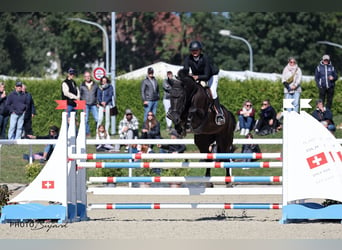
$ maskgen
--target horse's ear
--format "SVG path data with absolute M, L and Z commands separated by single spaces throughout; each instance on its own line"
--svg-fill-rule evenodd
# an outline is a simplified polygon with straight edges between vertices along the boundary
M 179 70 L 178 73 L 178 78 L 181 80 L 185 78 L 188 74 L 188 72 L 183 68 Z

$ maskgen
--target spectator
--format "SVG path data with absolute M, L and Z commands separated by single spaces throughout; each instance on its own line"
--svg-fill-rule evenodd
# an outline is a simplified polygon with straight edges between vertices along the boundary
M 152 112 L 155 116 L 156 114 L 159 98 L 159 88 L 158 83 L 155 77 L 154 76 L 154 71 L 152 67 L 149 67 L 147 71 L 147 77 L 142 81 L 141 86 L 141 93 L 144 109 L 144 122 L 146 121 L 148 112 Z
M 223 125 L 225 122 L 225 118 L 219 100 L 217 93 L 218 81 L 218 76 L 219 70 L 217 66 L 213 62 L 211 58 L 206 55 L 202 54 L 202 44 L 198 41 L 192 41 L 189 46 L 190 53 L 184 60 L 184 70 L 190 73 L 194 80 L 200 83 L 200 82 L 204 81 L 210 88 L 211 94 L 214 101 L 214 109 L 216 113 L 215 121 L 217 125 Z
M 28 138 L 33 139 L 58 139 L 59 132 L 59 128 L 56 126 L 51 126 L 49 129 L 49 134 L 45 136 L 41 136 L 27 135 Z M 50 157 L 54 149 L 55 145 L 53 144 L 47 144 L 44 149 L 44 151 L 42 157 L 41 162 L 47 161 Z
M 253 128 L 255 121 L 255 109 L 254 109 L 251 101 L 250 100 L 246 100 L 244 103 L 242 108 L 237 112 L 238 116 L 239 125 L 240 129 L 240 135 L 247 135 Z
M 315 71 L 315 78 L 316 84 L 319 90 L 319 99 L 323 101 L 323 106 L 325 102 L 326 104 L 326 108 L 331 109 L 332 107 L 332 103 L 334 94 L 335 82 L 338 78 L 337 72 L 334 67 L 331 63 L 329 55 L 323 55 L 322 60 L 316 68 Z
M 18 81 L 15 86 L 15 90 L 10 93 L 7 98 L 6 105 L 9 111 L 10 115 L 10 126 L 8 132 L 8 139 L 21 139 L 22 132 L 23 128 L 25 112 L 27 110 L 28 104 L 27 99 L 25 94 L 22 90 L 22 86 L 23 86 L 22 82 Z
M 67 109 L 68 117 L 70 117 L 70 112 L 76 112 L 75 108 L 77 105 L 75 101 L 80 99 L 80 92 L 78 87 L 76 83 L 73 79 L 75 75 L 76 71 L 72 68 L 69 68 L 68 71 L 67 77 L 62 83 L 62 100 L 67 100 Z
M 243 144 L 242 148 L 241 153 L 261 153 L 261 152 L 260 148 L 258 144 Z M 247 139 L 253 139 L 253 135 L 250 133 L 249 133 L 244 137 Z M 242 161 L 248 162 L 255 161 L 255 159 L 245 159 Z
M 96 124 L 97 124 L 98 120 L 98 114 L 97 99 L 98 85 L 91 79 L 91 75 L 87 70 L 84 74 L 84 80 L 81 85 L 80 88 L 80 98 L 81 100 L 85 100 L 86 104 L 86 113 L 85 117 L 86 125 L 86 135 L 90 137 L 89 116 L 89 112 L 91 112 Z
M 138 130 L 139 128 L 139 123 L 137 118 L 135 117 L 130 109 L 126 109 L 124 118 L 119 122 L 119 135 L 120 139 L 131 139 L 138 138 L 139 136 Z M 118 151 L 120 150 L 120 145 L 116 145 L 116 146 L 115 150 Z M 128 150 L 128 146 L 126 149 Z
M 96 136 L 96 140 L 108 140 L 110 139 L 110 135 L 108 133 L 105 129 L 104 125 L 101 124 L 98 128 L 97 131 Z M 114 150 L 114 147 L 112 145 L 108 144 L 98 144 L 100 145 L 96 145 L 96 151 L 100 152 L 103 151 L 109 151 Z
M 262 104 L 259 119 L 256 125 L 256 129 L 255 130 L 256 134 L 261 135 L 266 135 L 271 133 L 275 133 L 279 125 L 280 125 L 278 120 L 276 118 L 277 114 L 273 107 L 271 106 L 270 101 L 267 99 L 262 102 Z
M 170 103 L 170 91 L 172 87 L 172 83 L 173 75 L 172 71 L 167 71 L 167 77 L 163 82 L 163 91 L 164 89 L 163 102 L 166 115 L 167 113 L 169 110 L 171 104 Z M 166 116 L 165 117 L 168 131 L 170 132 L 172 127 L 172 121 Z
M 324 102 L 320 99 L 316 101 L 316 109 L 313 111 L 312 116 L 320 122 L 325 127 L 331 132 L 333 133 L 336 129 L 333 119 L 333 115 L 330 109 L 326 107 L 324 107 L 323 103 Z
M 147 120 L 145 121 L 143 126 L 141 138 L 144 139 L 159 139 L 161 138 L 160 131 L 160 124 L 152 112 L 148 112 Z
M 186 149 L 186 148 L 185 144 L 165 144 L 163 145 L 156 145 L 160 148 L 160 152 L 163 153 L 184 153 Z M 180 136 L 175 129 L 172 129 L 169 134 L 171 139 L 180 139 Z
M 27 85 L 23 84 L 22 89 L 26 96 L 28 105 L 25 113 L 24 120 L 23 131 L 22 138 L 26 138 L 28 136 L 26 135 L 31 135 L 33 134 L 32 125 L 32 118 L 36 115 L 36 111 L 34 103 L 34 101 L 31 94 L 26 90 L 26 86 Z
M 301 85 L 302 73 L 300 67 L 298 66 L 296 61 L 294 57 L 290 57 L 288 61 L 288 63 L 283 70 L 282 75 L 282 82 L 284 86 L 284 98 L 287 99 L 294 99 L 293 103 L 294 109 L 294 111 L 299 112 L 299 103 L 300 97 L 302 90 Z
M 136 176 L 151 176 L 152 174 L 160 176 L 161 170 L 160 168 L 139 168 L 141 169 L 136 169 L 135 172 Z M 137 149 L 138 151 L 138 153 L 147 154 L 154 153 L 154 151 L 150 148 L 148 144 L 140 144 L 142 145 L 137 145 L 136 151 Z M 152 183 L 148 182 L 142 182 L 141 184 L 140 182 L 140 187 L 150 187 Z M 140 160 L 134 160 L 137 162 L 142 161 Z
M 9 117 L 9 111 L 6 105 L 7 96 L 6 93 L 5 88 L 5 84 L 6 83 L 2 82 L 0 84 L 0 139 L 5 139 L 7 138 L 6 135 L 5 135 Z
M 103 118 L 104 112 L 105 114 L 105 130 L 109 132 L 110 122 L 110 109 L 113 105 L 112 96 L 113 98 L 113 87 L 110 83 L 110 80 L 105 76 L 103 76 L 100 81 L 101 84 L 97 93 L 97 98 L 99 107 L 98 114 L 98 118 L 97 127 L 98 127 L 102 124 Z

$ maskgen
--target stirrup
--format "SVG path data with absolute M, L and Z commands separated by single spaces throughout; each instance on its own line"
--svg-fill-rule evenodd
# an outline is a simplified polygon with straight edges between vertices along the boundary
M 217 114 L 215 118 L 215 121 L 217 125 L 221 125 L 225 124 L 225 119 L 223 115 L 221 114 Z

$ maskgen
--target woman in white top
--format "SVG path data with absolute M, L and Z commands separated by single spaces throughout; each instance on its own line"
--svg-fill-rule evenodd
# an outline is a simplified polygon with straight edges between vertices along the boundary
M 282 82 L 284 86 L 284 98 L 287 99 L 295 99 L 292 103 L 294 107 L 294 109 L 290 109 L 289 111 L 293 110 L 297 112 L 299 111 L 299 104 L 300 96 L 302 91 L 301 87 L 302 73 L 300 68 L 297 64 L 297 63 L 294 57 L 290 57 L 288 61 L 288 63 L 283 70 L 282 77 Z

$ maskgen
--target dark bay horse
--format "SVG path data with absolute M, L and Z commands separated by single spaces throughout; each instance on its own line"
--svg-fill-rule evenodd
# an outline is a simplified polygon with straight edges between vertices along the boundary
M 215 116 L 216 114 L 212 107 L 213 101 L 208 90 L 199 84 L 182 69 L 178 73 L 178 78 L 174 80 L 170 95 L 171 106 L 167 114 L 168 118 L 172 120 L 178 133 L 184 137 L 186 134 L 186 125 L 189 121 L 194 135 L 194 141 L 196 145 L 201 153 L 209 153 L 209 147 L 216 141 L 217 153 L 231 153 L 234 151 L 233 146 L 233 140 L 236 123 L 234 115 L 224 107 L 222 107 L 226 121 L 226 123 L 220 126 L 215 123 Z M 207 168 L 205 175 L 210 177 L 210 168 Z M 230 172 L 229 168 L 226 168 L 226 176 L 230 176 Z

